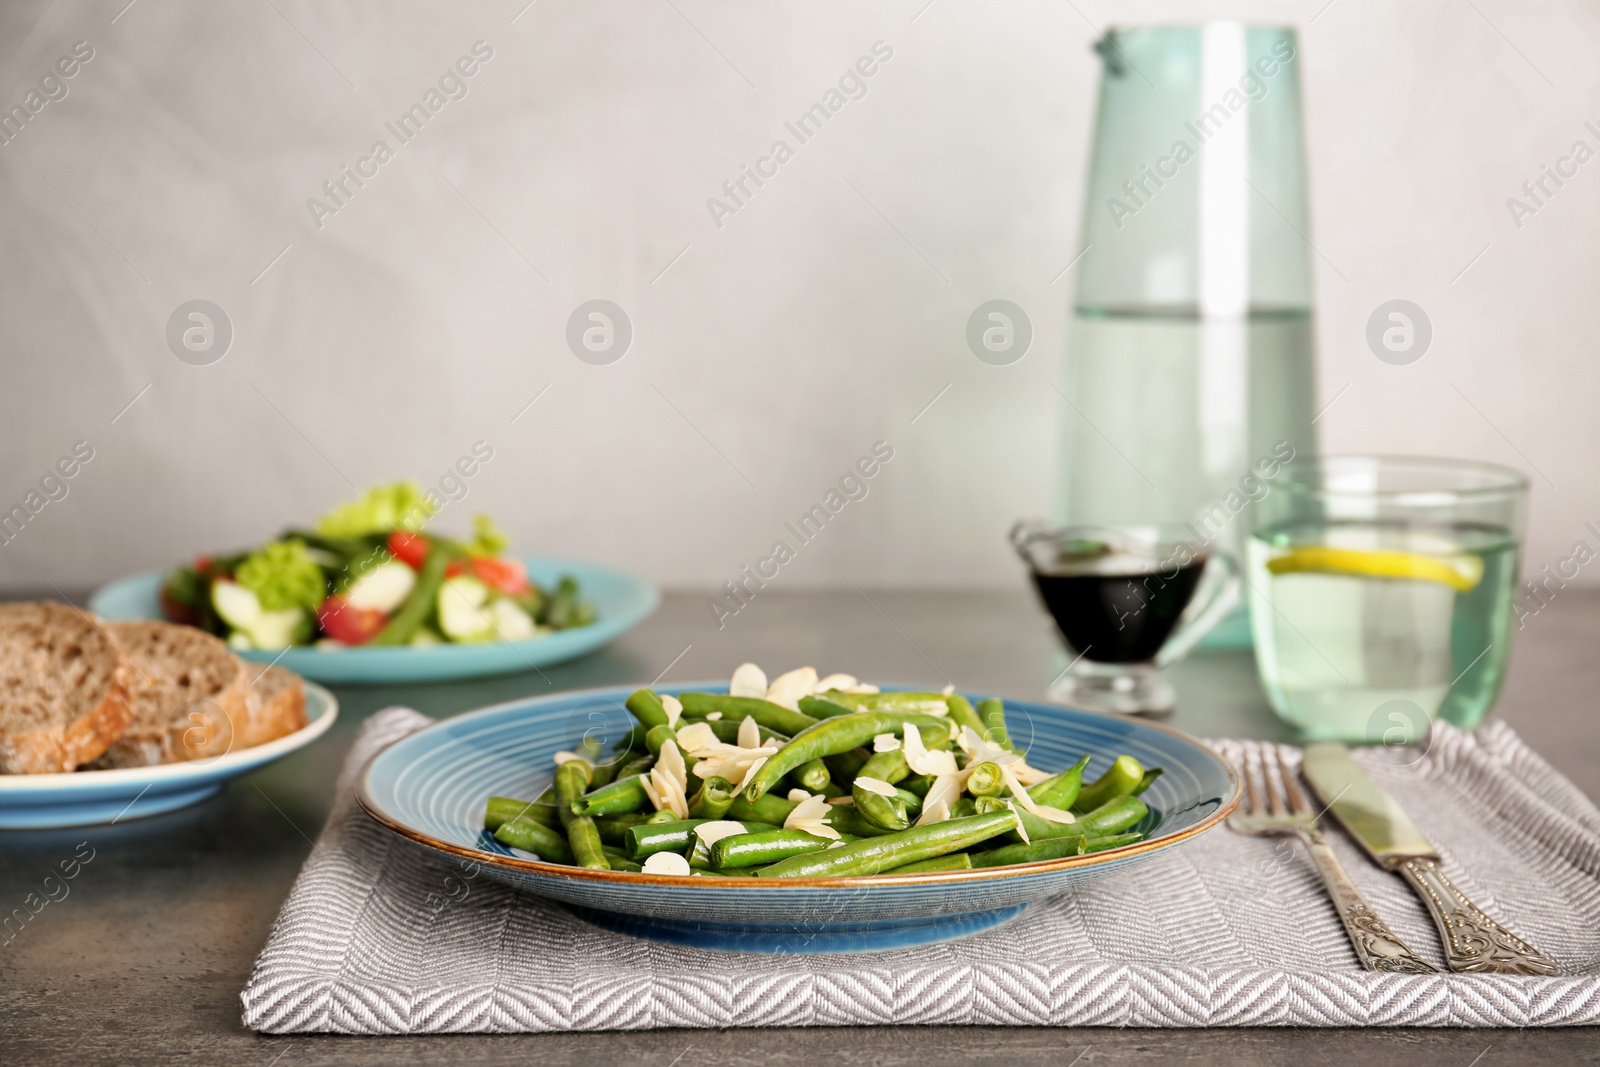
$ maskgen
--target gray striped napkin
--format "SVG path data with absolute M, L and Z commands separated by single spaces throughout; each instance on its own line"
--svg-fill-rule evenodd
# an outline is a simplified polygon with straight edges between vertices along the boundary
M 1468 734 L 1440 726 L 1430 753 L 1413 766 L 1394 767 L 1365 752 L 1360 757 L 1374 779 L 1395 795 L 1444 854 L 1444 869 L 1472 899 L 1556 960 L 1562 973 L 1551 978 L 1378 974 L 1361 971 L 1304 852 L 1279 840 L 1247 838 L 1223 829 L 1032 908 L 1011 923 L 966 939 L 893 953 L 797 956 L 741 955 L 676 947 L 599 930 L 553 904 L 434 860 L 365 817 L 350 796 L 349 778 L 379 748 L 431 721 L 396 707 L 367 721 L 341 776 L 339 799 L 242 992 L 243 1024 L 258 1031 L 378 1034 L 866 1024 L 1209 1026 L 1545 1026 L 1600 1022 L 1600 811 L 1501 723 Z M 1432 923 L 1397 877 L 1376 869 L 1339 835 L 1330 835 L 1350 873 L 1399 935 L 1421 954 L 1442 965 Z M 1235 760 L 1256 741 L 1214 743 Z

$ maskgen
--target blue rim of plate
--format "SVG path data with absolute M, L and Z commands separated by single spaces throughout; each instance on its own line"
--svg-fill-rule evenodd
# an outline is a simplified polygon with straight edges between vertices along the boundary
M 1218 808 L 1191 826 L 1141 842 L 1081 856 L 998 867 L 904 875 L 875 875 L 769 879 L 747 878 L 720 878 L 710 881 L 716 890 L 729 889 L 742 892 L 772 892 L 790 888 L 834 888 L 983 883 L 1030 875 L 1093 867 L 1172 847 L 1215 827 L 1233 813 L 1242 798 L 1241 780 L 1232 762 L 1191 736 L 1164 724 L 1067 708 L 1059 710 L 1114 722 L 1136 722 L 1139 727 L 1159 731 L 1191 747 L 1214 762 L 1227 775 L 1228 791 Z M 676 876 L 592 869 L 527 859 L 456 845 L 413 828 L 384 813 L 369 791 L 369 777 L 376 763 L 394 746 L 469 719 L 532 703 L 524 698 L 461 713 L 396 740 L 369 759 L 356 777 L 353 792 L 360 807 L 372 819 L 401 837 L 456 858 L 507 869 L 584 881 L 681 887 L 696 880 Z M 684 683 L 663 687 L 661 691 L 725 691 L 726 681 Z M 611 686 L 552 694 L 534 700 L 567 699 L 612 691 L 622 687 Z M 885 690 L 907 687 L 884 685 Z
M 580 582 L 580 595 L 595 602 L 599 617 L 589 626 L 557 631 L 526 640 L 410 647 L 361 647 L 326 651 L 310 646 L 295 646 L 282 653 L 254 650 L 239 651 L 240 657 L 255 662 L 275 662 L 303 676 L 333 683 L 375 683 L 436 681 L 516 672 L 554 665 L 598 650 L 649 616 L 659 606 L 660 594 L 655 584 L 642 576 L 588 562 L 512 553 L 529 567 L 530 576 L 541 583 L 554 582 L 561 574 L 572 574 Z M 143 572 L 103 585 L 90 596 L 89 610 L 108 619 L 162 618 L 156 593 L 168 569 Z

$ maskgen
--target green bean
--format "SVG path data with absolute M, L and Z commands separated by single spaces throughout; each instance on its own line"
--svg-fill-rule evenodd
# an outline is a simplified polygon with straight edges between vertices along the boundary
M 742 795 L 737 795 L 724 817 L 738 821 L 753 821 L 769 823 L 781 827 L 798 804 L 778 796 L 769 794 L 764 795 L 753 801 L 747 799 Z
M 962 796 L 951 806 L 950 814 L 952 818 L 961 818 L 970 817 L 978 813 L 972 797 Z
M 676 742 L 676 732 L 672 726 L 665 724 L 660 724 L 649 729 L 646 735 L 646 746 L 650 754 L 658 757 L 665 742 L 670 739 Z
M 718 740 L 730 744 L 737 743 L 741 721 L 724 718 L 717 720 L 698 720 L 710 727 Z M 789 735 L 772 730 L 758 725 L 760 738 L 763 745 L 775 742 L 780 745 L 790 740 Z
M 855 810 L 867 821 L 884 830 L 899 831 L 906 829 L 910 822 L 905 804 L 898 796 L 888 797 L 872 792 L 862 784 L 868 776 L 863 774 L 856 779 L 852 789 Z
M 1139 841 L 1144 835 L 1136 833 L 1093 837 L 1079 834 L 1046 839 L 1029 844 L 1013 844 L 987 851 L 972 853 L 973 867 L 989 867 L 1051 860 L 1119 847 Z
M 935 872 L 972 869 L 973 863 L 971 855 L 965 852 L 955 853 L 909 864 L 882 873 L 894 874 L 930 873 Z
M 757 724 L 791 736 L 815 724 L 817 720 L 801 712 L 792 710 L 760 698 L 701 693 L 682 693 L 679 697 L 686 717 L 700 719 L 713 712 L 722 712 L 724 717 L 738 721 L 748 716 L 754 718 Z
M 736 795 L 736 788 L 732 782 L 720 777 L 714 776 L 703 780 L 701 787 L 689 802 L 689 809 L 692 817 L 714 820 L 724 818 Z
M 901 780 L 897 783 L 899 788 L 910 792 L 920 797 L 925 797 L 937 778 L 933 775 L 912 775 Z
M 996 763 L 985 761 L 978 764 L 971 769 L 967 781 L 967 790 L 973 797 L 994 797 L 1002 793 L 1007 788 L 1001 769 Z
M 833 782 L 847 788 L 873 754 L 864 747 L 858 747 L 849 751 L 823 757 Z
M 940 693 L 907 691 L 896 691 L 873 693 L 847 693 L 836 690 L 829 690 L 815 697 L 859 711 L 890 711 L 913 712 L 947 717 L 949 710 L 944 694 Z
M 1072 767 L 1030 787 L 1027 792 L 1036 803 L 1070 811 L 1080 792 L 1083 772 L 1093 756 L 1086 754 Z
M 625 834 L 629 828 L 647 822 L 651 816 L 642 811 L 609 816 L 595 817 L 596 826 L 603 844 L 617 846 L 625 846 Z
M 643 869 L 641 865 L 630 860 L 624 857 L 614 857 L 608 856 L 608 862 L 612 870 L 623 871 L 634 873 L 642 873 Z
M 590 763 L 591 769 L 590 789 L 596 789 L 609 783 L 614 779 L 617 767 L 621 760 L 621 755 L 609 761 L 602 760 L 603 746 L 599 740 L 585 736 L 579 745 L 575 753 Z
M 439 540 L 430 538 L 428 552 L 410 593 L 382 630 L 368 642 L 368 646 L 401 646 L 409 643 L 429 614 L 435 610 L 439 592 L 444 582 L 446 569 L 459 553 Z
M 962 851 L 1014 828 L 1018 824 L 1013 812 L 998 812 L 964 819 L 955 819 L 902 831 L 780 861 L 760 872 L 762 877 L 830 877 L 873 874 L 955 852 Z
M 646 752 L 625 761 L 619 766 L 616 777 L 620 779 L 645 774 L 652 768 L 657 757 Z
M 811 695 L 800 698 L 797 703 L 802 712 L 816 719 L 830 718 L 853 713 L 856 709 L 841 703 L 822 697 Z
M 897 787 L 897 796 L 905 806 L 909 818 L 915 820 L 923 808 L 924 797 L 903 788 Z
M 813 793 L 820 792 L 831 783 L 831 775 L 826 765 L 822 759 L 818 758 L 807 762 L 794 769 L 791 773 L 798 781 L 801 787 Z
M 1139 824 L 1148 814 L 1148 807 L 1136 797 L 1129 795 L 1116 797 L 1086 814 L 1080 816 L 1077 823 L 1084 833 L 1092 835 L 1109 835 L 1123 832 Z
M 1009 841 L 1020 843 L 1058 837 L 1085 834 L 1080 822 L 1060 823 L 1047 820 L 1028 811 L 1008 798 L 990 797 L 980 797 L 975 800 L 976 812 L 983 813 L 1008 808 L 1016 812 L 1019 822 L 1019 829 L 1007 835 Z
M 671 823 L 677 821 L 677 815 L 669 809 L 661 809 L 649 815 L 645 821 L 645 825 L 657 825 Z
M 573 759 L 563 763 L 557 768 L 555 778 L 556 806 L 567 835 L 568 843 L 577 865 L 586 868 L 604 870 L 610 869 L 603 853 L 597 826 L 591 816 L 575 814 L 575 802 L 582 797 L 591 778 L 593 769 L 581 759 Z
M 1087 812 L 1099 807 L 1115 797 L 1132 794 L 1142 781 L 1144 771 L 1139 761 L 1130 756 L 1123 755 L 1116 758 L 1109 769 L 1094 782 L 1083 786 L 1074 804 L 1076 810 Z
M 965 696 L 952 693 L 944 697 L 947 705 L 949 716 L 955 728 L 952 733 L 959 734 L 964 727 L 970 727 L 980 738 L 986 735 L 986 725 Z
M 627 738 L 629 748 L 633 751 L 646 751 L 645 739 L 649 728 L 642 723 L 636 723 L 630 728 Z
M 531 820 L 554 829 L 560 829 L 560 821 L 554 805 L 543 800 L 527 801 L 504 797 L 490 797 L 486 805 L 484 828 L 492 832 L 505 823 L 519 817 Z
M 839 804 L 830 804 L 824 820 L 828 825 L 845 836 L 858 837 L 870 837 L 883 836 L 891 832 L 867 820 L 853 805 Z
M 830 782 L 819 791 L 824 798 L 831 799 L 847 795 L 846 791 L 830 781 Z
M 632 828 L 627 832 L 625 849 L 636 862 L 642 862 L 650 855 L 665 851 L 683 853 L 689 849 L 694 827 L 713 820 L 692 819 L 655 824 L 648 823 Z M 778 829 L 771 824 L 753 821 L 734 820 L 743 824 L 747 833 Z
M 1139 785 L 1134 788 L 1131 795 L 1138 796 L 1148 790 L 1155 780 L 1164 773 L 1164 768 L 1147 768 L 1143 773 Z
M 725 837 L 711 845 L 710 856 L 714 868 L 744 868 L 771 863 L 793 856 L 827 849 L 832 843 L 830 839 L 816 836 L 797 830 L 780 829 Z
M 611 815 L 640 811 L 649 805 L 650 801 L 641 776 L 635 775 L 627 778 L 621 778 L 581 796 L 575 803 L 575 814 L 586 815 Z
M 625 702 L 625 706 L 647 730 L 653 727 L 670 724 L 670 719 L 660 696 L 648 688 L 640 688 L 630 695 Z
M 920 727 L 947 732 L 947 723 L 928 715 L 898 716 L 884 713 L 868 712 L 822 720 L 802 730 L 761 766 L 744 790 L 746 797 L 752 800 L 766 793 L 787 773 L 802 764 L 814 759 L 856 748 L 878 734 L 888 732 L 901 733 L 906 722 L 913 722 Z
M 993 697 L 979 701 L 977 712 L 985 727 L 985 737 L 991 744 L 1006 750 L 1012 750 L 1013 746 L 1006 723 L 1004 702 Z
M 890 751 L 874 753 L 864 766 L 858 771 L 859 775 L 878 779 L 893 784 L 899 783 L 911 773 L 902 748 L 898 748 Z
M 494 832 L 495 839 L 505 845 L 537 854 L 543 860 L 554 863 L 573 864 L 573 854 L 564 836 L 558 831 L 533 820 L 524 818 L 515 818 L 502 823 Z

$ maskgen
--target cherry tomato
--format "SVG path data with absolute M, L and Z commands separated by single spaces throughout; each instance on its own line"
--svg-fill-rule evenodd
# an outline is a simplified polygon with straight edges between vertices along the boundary
M 391 532 L 387 540 L 387 548 L 391 555 L 415 570 L 421 570 L 428 553 L 428 540 L 421 535 L 397 530 Z
M 491 588 L 510 595 L 526 593 L 531 589 L 525 566 L 521 561 L 512 559 L 481 557 L 471 557 L 470 562 L 474 576 Z
M 334 595 L 326 598 L 318 610 L 318 623 L 327 636 L 345 645 L 360 645 L 369 641 L 385 628 L 388 622 L 388 614 L 378 609 L 361 609 L 350 606 L 342 596 Z

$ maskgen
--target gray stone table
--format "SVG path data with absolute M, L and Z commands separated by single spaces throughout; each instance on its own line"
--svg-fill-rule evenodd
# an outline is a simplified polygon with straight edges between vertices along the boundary
M 340 687 L 341 721 L 321 743 L 234 784 L 221 796 L 188 810 L 107 827 L 0 833 L 0 911 L 19 903 L 47 869 L 87 839 L 98 852 L 64 900 L 47 908 L 0 952 L 0 1065 L 228 1063 L 289 1067 L 313 1064 L 634 1064 L 644 1067 L 861 1062 L 884 1064 L 1057 1063 L 1397 1064 L 1484 1067 L 1538 1057 L 1549 1063 L 1600 1062 L 1596 1031 L 1208 1030 L 1073 1030 L 954 1027 L 696 1031 L 400 1038 L 262 1037 L 240 1027 L 238 995 L 273 919 L 327 814 L 332 780 L 362 719 L 376 709 L 401 702 L 438 717 L 522 696 L 597 685 L 720 678 L 746 658 L 773 670 L 806 663 L 867 678 L 1036 698 L 1066 662 L 1045 619 L 1021 593 L 769 591 L 718 631 L 702 596 L 670 595 L 657 615 L 605 651 L 559 668 L 468 683 L 389 687 Z M 1517 635 L 1510 678 L 1498 712 L 1590 796 L 1600 796 L 1600 720 L 1593 695 L 1600 687 L 1600 593 L 1567 591 Z M 1264 705 L 1247 652 L 1199 654 L 1175 672 L 1181 703 L 1173 725 L 1201 736 L 1290 737 Z

